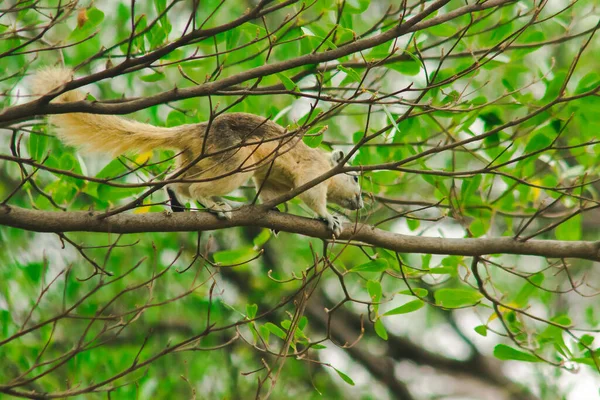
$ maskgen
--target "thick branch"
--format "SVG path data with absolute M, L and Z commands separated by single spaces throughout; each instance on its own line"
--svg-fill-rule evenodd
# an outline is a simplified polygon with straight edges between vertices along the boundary
M 120 214 L 104 218 L 102 212 L 87 212 L 83 211 L 67 212 L 37 211 L 6 205 L 0 207 L 0 225 L 4 225 L 39 232 L 70 232 L 75 231 L 123 233 L 205 231 L 240 226 L 256 226 L 330 240 L 331 234 L 322 222 L 312 219 L 278 212 L 268 211 L 258 206 L 246 206 L 234 211 L 231 220 L 219 220 L 214 215 L 204 212 L 188 212 L 169 215 L 162 213 L 130 214 Z M 446 254 L 470 256 L 496 254 L 509 254 L 532 255 L 553 258 L 577 258 L 600 261 L 600 242 L 543 240 L 518 241 L 508 237 L 465 239 L 440 238 L 404 235 L 392 233 L 363 224 L 347 223 L 339 240 L 354 240 L 394 251 L 406 253 Z

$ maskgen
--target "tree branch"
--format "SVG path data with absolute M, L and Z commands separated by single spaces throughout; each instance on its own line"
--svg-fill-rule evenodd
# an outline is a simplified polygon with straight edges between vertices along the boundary
M 514 0 L 494 0 L 464 6 L 445 14 L 426 20 L 427 17 L 447 4 L 450 0 L 438 0 L 416 15 L 381 34 L 349 43 L 336 49 L 320 53 L 311 53 L 276 63 L 263 65 L 216 81 L 204 83 L 191 88 L 175 89 L 160 93 L 156 95 L 113 104 L 109 103 L 82 101 L 66 103 L 47 103 L 48 99 L 44 97 L 25 104 L 10 107 L 0 112 L 0 127 L 39 114 L 58 114 L 72 112 L 86 112 L 102 114 L 126 114 L 155 105 L 188 98 L 207 96 L 216 92 L 249 80 L 308 65 L 314 65 L 335 60 L 377 46 L 406 34 L 444 23 L 459 16 L 496 7 L 500 7 L 514 2 Z M 67 83 L 61 88 L 60 92 L 71 90 L 89 83 L 114 76 L 123 72 L 122 64 L 112 69 Z M 164 49 L 157 54 L 164 55 Z
M 191 232 L 220 229 L 239 226 L 256 226 L 318 238 L 327 239 L 332 237 L 325 224 L 316 220 L 284 213 L 269 211 L 259 206 L 245 206 L 233 212 L 232 220 L 220 220 L 210 213 L 204 212 L 188 212 L 169 215 L 162 213 L 130 214 L 120 214 L 104 218 L 102 212 L 91 212 L 81 211 L 67 212 L 35 211 L 13 206 L 0 205 L 0 225 L 40 232 L 71 232 L 76 231 L 118 233 L 167 232 Z M 485 238 L 465 238 L 461 239 L 414 236 L 392 233 L 364 224 L 345 223 L 344 232 L 338 240 L 353 240 L 403 253 L 421 253 L 470 256 L 496 254 L 508 254 L 531 255 L 553 258 L 577 258 L 600 261 L 600 242 L 577 241 L 537 240 L 520 241 L 507 237 Z

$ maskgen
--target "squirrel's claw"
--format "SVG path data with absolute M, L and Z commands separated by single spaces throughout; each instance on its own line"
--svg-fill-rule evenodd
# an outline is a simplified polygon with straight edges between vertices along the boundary
M 324 221 L 327 225 L 327 227 L 333 234 L 336 238 L 341 236 L 342 232 L 343 232 L 343 228 L 341 219 L 336 216 L 335 216 L 328 214 L 328 215 L 324 217 L 320 217 L 320 219 Z

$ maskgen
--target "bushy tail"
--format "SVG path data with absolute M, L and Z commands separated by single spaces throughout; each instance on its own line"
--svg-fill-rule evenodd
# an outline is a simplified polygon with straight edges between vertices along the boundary
M 67 144 L 84 148 L 89 151 L 106 152 L 116 155 L 128 152 L 143 152 L 150 151 L 156 148 L 167 148 L 179 150 L 183 141 L 181 137 L 182 130 L 178 128 L 164 128 L 138 122 L 121 117 L 110 115 L 79 113 L 69 113 L 49 116 L 49 122 L 57 127 L 58 136 Z M 32 94 L 39 96 L 43 95 L 59 87 L 73 79 L 73 74 L 71 70 L 59 67 L 51 67 L 37 71 L 31 81 Z M 62 94 L 51 102 L 67 102 L 83 100 L 86 96 L 82 91 L 75 90 Z

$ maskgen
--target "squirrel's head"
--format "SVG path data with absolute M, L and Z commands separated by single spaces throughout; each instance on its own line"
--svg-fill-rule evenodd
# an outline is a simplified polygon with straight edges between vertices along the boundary
M 347 209 L 354 210 L 362 208 L 364 205 L 361 194 L 361 188 L 359 182 L 359 173 L 349 172 L 336 175 L 331 179 L 328 190 L 328 201 L 335 203 Z M 344 157 L 344 152 L 340 150 L 336 150 L 331 153 L 331 162 L 334 166 L 340 163 Z

